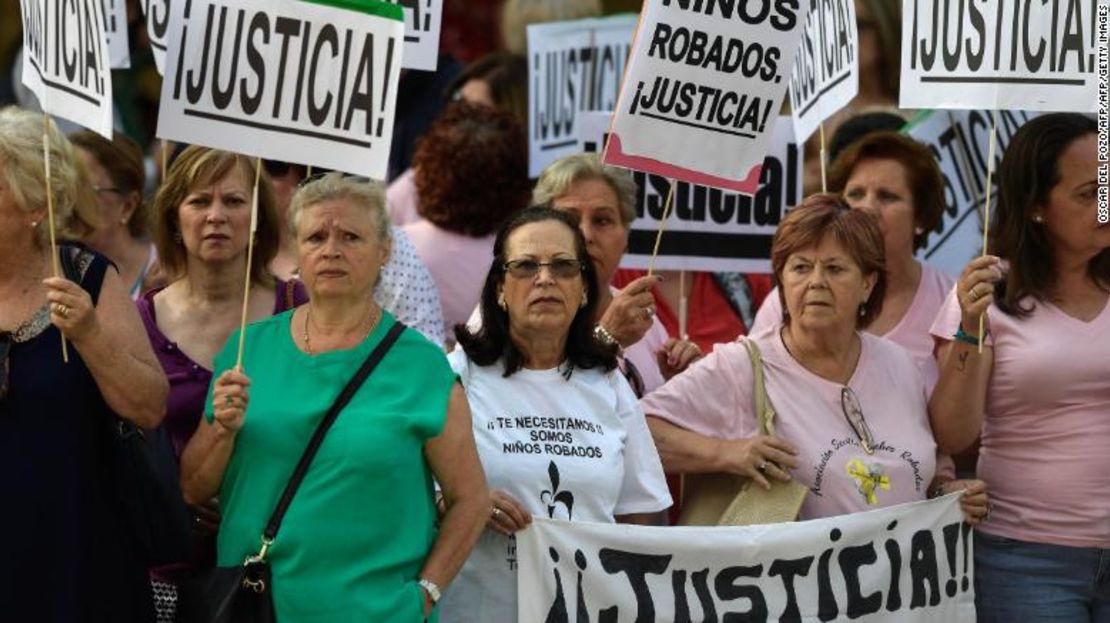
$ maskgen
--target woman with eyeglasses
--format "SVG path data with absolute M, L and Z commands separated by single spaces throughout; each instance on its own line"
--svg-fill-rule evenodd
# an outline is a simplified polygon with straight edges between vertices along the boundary
M 533 207 L 516 214 L 499 232 L 494 244 L 494 258 L 481 293 L 482 328 L 472 332 L 464 327 L 457 328 L 458 348 L 448 358 L 464 387 L 473 415 L 473 432 L 492 493 L 487 528 L 444 600 L 442 622 L 517 621 L 515 533 L 529 524 L 533 515 L 573 521 L 644 523 L 671 504 L 659 459 L 631 388 L 616 369 L 615 350 L 595 340 L 591 332 L 599 290 L 583 237 L 571 215 L 546 207 Z
M 772 264 L 785 314 L 780 324 L 751 338 L 762 352 L 767 395 L 777 412 L 776 436 L 759 436 L 753 405 L 753 370 L 744 344 L 719 345 L 712 354 L 641 401 L 667 472 L 684 473 L 723 472 L 748 477 L 765 488 L 771 479 L 799 481 L 811 490 L 801 510 L 801 519 L 839 515 L 920 500 L 936 494 L 965 489 L 961 504 L 967 521 L 978 524 L 988 512 L 986 489 L 980 481 L 935 482 L 937 453 L 926 409 L 928 393 L 923 377 L 908 353 L 898 345 L 863 331 L 879 313 L 886 285 L 883 235 L 878 222 L 870 213 L 851 209 L 837 195 L 812 195 L 787 215 L 777 229 L 772 246 Z
M 70 229 L 78 203 L 93 204 L 88 182 L 70 143 L 52 122 L 48 126 L 51 175 L 48 186 L 44 164 L 42 115 L 10 107 L 0 110 L 0 465 L 0 497 L 5 505 L 0 517 L 0 620 L 57 623 L 92 622 L 150 622 L 154 617 L 146 564 L 125 518 L 122 497 L 133 493 L 118 490 L 112 474 L 113 436 L 119 417 L 145 429 L 157 428 L 163 416 L 168 387 L 127 292 L 129 285 L 101 254 L 64 244 L 51 256 L 48 200 L 53 202 L 54 220 L 60 230 Z M 69 267 L 54 277 L 57 263 Z M 69 361 L 64 360 L 63 339 Z

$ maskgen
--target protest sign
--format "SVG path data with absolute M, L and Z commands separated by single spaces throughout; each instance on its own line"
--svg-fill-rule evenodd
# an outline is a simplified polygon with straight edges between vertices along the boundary
M 1042 0 L 1038 2 L 1007 0 L 903 0 L 901 108 L 983 109 L 1094 112 L 1097 84 L 1095 16 L 1097 0 Z
M 753 2 L 703 2 L 695 0 L 649 0 L 645 4 L 604 156 L 607 163 L 697 184 L 752 194 L 758 186 L 761 166 L 775 124 L 789 72 L 797 51 L 804 22 L 799 0 L 764 0 Z
M 128 30 L 127 4 L 126 0 L 102 0 L 110 60 L 110 69 L 125 69 L 130 67 L 130 56 Z
M 792 121 L 780 117 L 776 122 L 754 195 L 742 194 L 681 182 L 676 185 L 666 232 L 661 241 L 655 267 L 662 270 L 695 270 L 769 273 L 771 239 L 780 220 L 802 197 L 802 157 L 798 142 L 794 139 Z M 628 250 L 622 259 L 621 267 L 646 269 L 649 265 L 670 184 L 666 177 L 633 170 L 638 189 L 635 207 L 637 216 L 631 226 Z M 598 152 L 603 148 L 611 113 L 585 113 L 580 120 L 579 151 Z
M 146 22 L 148 38 L 158 72 L 164 76 L 169 32 L 169 23 L 174 6 L 182 1 L 180 0 L 142 0 L 141 5 Z
M 103 7 L 99 0 L 20 0 L 23 35 L 22 83 L 35 94 L 43 111 L 69 120 L 91 129 L 106 137 L 112 137 L 112 86 Z
M 935 111 L 922 116 L 906 130 L 907 134 L 930 148 L 935 155 L 944 180 L 945 209 L 939 227 L 928 234 L 925 246 L 917 252 L 917 257 L 951 275 L 959 275 L 969 260 L 982 253 L 983 211 L 985 202 L 991 122 L 991 115 L 988 111 Z M 998 160 L 1019 127 L 1033 117 L 1035 113 L 1015 111 L 999 111 L 996 141 Z
M 811 7 L 806 19 L 800 47 L 794 61 L 789 90 L 795 138 L 803 143 L 822 122 L 850 102 L 858 92 L 858 53 L 859 47 L 854 0 L 811 0 Z
M 294 0 L 194 0 L 174 4 L 173 27 L 159 114 L 158 136 L 272 159 L 320 166 L 385 179 L 395 114 L 395 98 L 401 65 L 404 30 L 402 9 L 395 5 L 365 2 L 365 13 Z
M 623 15 L 607 18 L 528 25 L 530 175 L 536 177 L 545 166 L 558 158 L 575 153 L 578 134 L 577 121 L 582 111 L 611 111 L 615 107 L 636 21 L 635 16 Z
M 972 530 L 962 522 L 958 493 L 941 498 L 826 519 L 740 528 L 681 528 L 569 522 L 536 517 L 530 527 L 517 533 L 519 620 L 553 623 L 638 621 L 848 621 L 914 623 L 923 622 L 971 623 L 975 621 Z
M 439 52 L 439 40 L 442 20 L 443 0 L 380 0 L 399 5 L 404 9 L 405 28 L 403 62 L 402 68 L 431 71 L 436 70 Z M 379 0 L 304 0 L 357 10 L 364 6 L 370 5 Z

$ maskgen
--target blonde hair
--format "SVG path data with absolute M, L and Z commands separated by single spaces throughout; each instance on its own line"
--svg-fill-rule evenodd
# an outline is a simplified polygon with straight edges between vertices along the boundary
M 47 201 L 45 164 L 42 138 L 44 130 L 43 115 L 13 106 L 0 109 L 0 172 L 17 208 L 24 213 L 44 212 L 43 217 L 34 228 L 36 242 L 43 246 L 49 239 L 49 221 L 44 215 L 48 208 Z M 57 230 L 61 238 L 79 239 L 90 233 L 99 220 L 95 211 L 96 201 L 83 166 L 69 141 L 53 122 L 48 119 L 46 126 L 50 155 L 51 172 L 50 187 Z
M 196 189 L 210 185 L 224 178 L 236 167 L 248 182 L 253 182 L 256 165 L 247 156 L 195 145 L 186 148 L 173 162 L 167 172 L 166 178 L 156 195 L 151 209 L 153 238 L 157 249 L 160 264 L 170 279 L 180 278 L 186 271 L 186 250 L 180 239 L 179 208 L 189 194 Z M 250 268 L 252 281 L 269 286 L 275 282 L 268 268 L 278 251 L 281 242 L 276 200 L 269 176 L 263 167 L 260 173 L 258 188 L 258 220 L 252 264 Z
M 382 185 L 377 182 L 351 177 L 338 172 L 330 172 L 305 184 L 297 190 L 291 201 L 289 216 L 289 225 L 292 235 L 296 235 L 302 213 L 305 209 L 323 202 L 337 200 L 345 200 L 367 212 L 373 222 L 380 243 L 386 243 L 391 240 L 390 221 L 385 209 L 385 193 Z
M 501 19 L 501 30 L 505 49 L 511 53 L 527 55 L 527 34 L 526 29 L 528 25 L 549 22 L 566 21 L 603 15 L 601 0 L 507 0 L 502 8 Z
M 567 193 L 572 185 L 577 182 L 596 179 L 605 182 L 614 192 L 618 199 L 622 224 L 627 228 L 635 218 L 635 205 L 637 194 L 637 186 L 630 173 L 623 169 L 603 164 L 596 153 L 580 153 L 558 159 L 544 168 L 533 192 L 533 204 L 547 204 Z

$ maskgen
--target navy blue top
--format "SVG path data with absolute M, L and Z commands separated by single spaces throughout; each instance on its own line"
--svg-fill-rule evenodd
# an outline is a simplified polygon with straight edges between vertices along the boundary
M 150 622 L 154 616 L 148 574 L 124 525 L 116 492 L 111 485 L 109 457 L 113 416 L 78 351 L 69 343 L 69 364 L 63 363 L 59 330 L 50 323 L 45 307 L 16 332 L 10 353 L 10 392 L 0 404 L 0 577 L 0 620 L 53 623 Z M 82 276 L 81 283 L 96 304 L 108 264 L 106 258 L 87 251 L 63 246 L 63 252 L 74 253 Z

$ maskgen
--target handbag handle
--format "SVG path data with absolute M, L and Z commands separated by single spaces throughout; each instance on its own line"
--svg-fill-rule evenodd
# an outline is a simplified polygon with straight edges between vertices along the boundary
M 340 412 L 350 401 L 406 328 L 404 324 L 397 320 L 376 348 L 372 351 L 356 373 L 346 385 L 321 420 L 308 443 L 267 524 L 262 536 L 262 546 L 258 554 L 248 559 L 248 562 L 260 562 L 264 560 L 268 549 L 274 541 L 284 516 L 311 463 L 320 447 L 326 434 L 337 418 Z
M 774 419 L 777 414 L 767 395 L 764 376 L 763 364 L 760 350 L 756 343 L 748 337 L 742 341 L 747 351 L 753 370 L 754 382 L 753 386 L 755 407 L 756 411 L 755 415 L 758 423 L 760 434 L 765 435 L 775 435 Z

